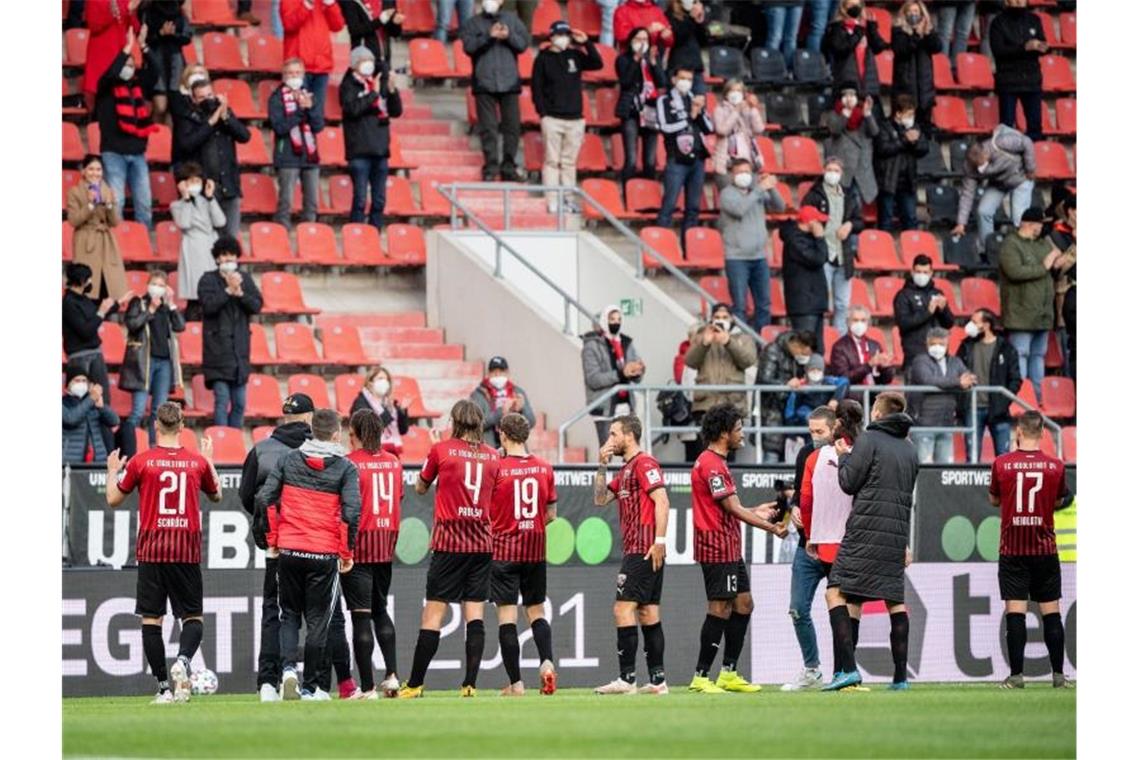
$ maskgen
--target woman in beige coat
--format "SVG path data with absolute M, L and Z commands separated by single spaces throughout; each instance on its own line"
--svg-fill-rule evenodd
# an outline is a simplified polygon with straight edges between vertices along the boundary
M 731 181 L 727 168 L 733 159 L 743 158 L 751 161 L 755 169 L 760 169 L 762 162 L 754 141 L 756 137 L 762 136 L 765 125 L 758 98 L 754 93 L 748 92 L 740 79 L 730 79 L 725 86 L 723 99 L 718 103 L 713 113 L 713 120 L 717 137 L 717 141 L 713 155 L 714 176 L 718 189 L 724 189 Z
M 82 163 L 82 178 L 69 192 L 67 198 L 68 221 L 75 229 L 73 239 L 73 257 L 75 262 L 84 264 L 91 268 L 94 288 L 89 296 L 96 300 L 109 297 L 118 301 L 129 293 L 124 264 L 112 230 L 121 220 L 116 210 L 113 192 L 107 183 L 103 181 L 103 166 L 98 156 L 87 156 Z

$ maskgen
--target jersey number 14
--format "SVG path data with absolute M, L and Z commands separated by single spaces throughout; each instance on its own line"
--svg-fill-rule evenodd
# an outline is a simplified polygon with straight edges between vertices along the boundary
M 381 515 L 381 501 L 386 505 L 386 514 L 390 517 L 393 510 L 393 476 L 391 472 L 386 473 L 372 472 L 372 509 L 374 515 Z

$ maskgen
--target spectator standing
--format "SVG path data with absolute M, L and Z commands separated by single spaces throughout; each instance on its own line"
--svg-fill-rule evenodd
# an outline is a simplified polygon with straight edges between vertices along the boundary
M 223 94 L 215 95 L 210 81 L 199 81 L 191 87 L 192 108 L 181 118 L 175 120 L 175 128 L 187 153 L 186 160 L 193 160 L 201 166 L 205 177 L 214 181 L 216 194 L 225 216 L 225 233 L 233 238 L 239 236 L 241 221 L 241 199 L 240 178 L 235 143 L 247 143 L 251 137 L 249 129 L 229 110 L 227 97 Z
M 776 189 L 777 180 L 773 174 L 761 174 L 758 180 L 754 176 L 752 163 L 747 158 L 738 158 L 731 161 L 731 183 L 720 192 L 719 199 L 720 212 L 718 223 L 724 246 L 725 268 L 734 316 L 744 324 L 747 320 L 746 312 L 747 296 L 751 293 L 755 310 L 751 326 L 757 333 L 770 322 L 770 274 L 768 258 L 769 239 L 766 212 L 770 210 L 778 213 L 785 211 L 785 201 Z
M 474 0 L 435 0 L 436 8 L 436 26 L 434 34 L 435 39 L 446 43 L 453 13 L 458 12 L 458 23 L 460 30 L 473 15 Z M 484 0 L 484 4 L 489 3 L 494 6 L 496 12 L 501 6 L 501 0 Z
M 1039 58 L 1049 50 L 1040 18 L 1028 9 L 1026 0 L 1004 0 L 1004 7 L 989 23 L 990 50 L 995 62 L 995 87 L 999 101 L 1000 122 L 1011 127 L 1015 126 L 1017 106 L 1019 101 L 1024 111 L 1027 137 L 1034 141 L 1042 140 L 1042 117 L 1043 79 Z
M 320 160 L 316 136 L 324 127 L 323 116 L 314 110 L 314 94 L 304 89 L 304 64 L 298 57 L 284 61 L 282 72 L 282 84 L 269 96 L 268 107 L 269 121 L 274 134 L 273 149 L 274 168 L 277 174 L 278 200 L 274 221 L 291 229 L 292 198 L 297 181 L 301 180 L 302 194 L 302 222 L 316 222 L 318 212 Z
M 920 254 L 913 260 L 911 274 L 903 288 L 896 293 L 893 305 L 894 320 L 899 330 L 904 356 L 903 368 L 907 370 L 915 358 L 926 352 L 926 337 L 929 330 L 935 326 L 947 330 L 953 326 L 954 320 L 946 297 L 932 283 L 933 268 L 930 256 Z
M 72 262 L 67 265 L 65 275 L 66 288 L 62 300 L 62 328 L 63 350 L 68 363 L 92 382 L 107 388 L 109 383 L 107 370 L 101 348 L 100 326 L 117 304 L 112 298 L 105 298 L 101 301 L 93 300 L 89 294 L 93 292 L 92 271 L 86 264 Z
M 816 347 L 824 346 L 823 317 L 828 308 L 828 284 L 825 269 L 829 255 L 824 226 L 828 220 L 828 213 L 806 202 L 800 209 L 796 219 L 785 221 L 779 228 L 784 247 L 783 277 L 788 315 L 793 329 L 813 333 Z
M 91 382 L 80 366 L 69 364 L 66 370 L 67 391 L 62 398 L 62 460 L 63 464 L 105 463 L 108 453 L 108 443 L 112 438 L 112 429 L 119 424 L 119 417 L 106 402 L 103 385 Z
M 681 231 L 682 242 L 688 229 L 697 224 L 705 173 L 705 159 L 710 157 L 702 136 L 713 133 L 714 129 L 712 122 L 704 108 L 705 99 L 703 95 L 692 95 L 693 73 L 684 68 L 675 70 L 672 78 L 673 88 L 656 101 L 658 127 L 664 135 L 667 158 L 664 176 L 663 202 L 655 223 L 661 227 L 668 227 L 678 198 L 683 187 L 685 199 Z
M 927 352 L 915 358 L 908 370 L 908 384 L 919 386 L 935 386 L 946 392 L 913 393 L 907 405 L 917 410 L 916 423 L 918 427 L 951 427 L 959 424 L 957 416 L 960 403 L 960 391 L 967 390 L 977 384 L 977 378 L 957 356 L 947 356 L 949 333 L 945 328 L 933 327 L 927 333 Z M 948 464 L 954 461 L 953 433 L 916 431 L 911 433 L 920 464 Z
M 806 0 L 773 0 L 764 4 L 767 33 L 763 48 L 782 52 L 787 69 L 791 71 L 793 65 L 799 29 Z
M 489 445 L 497 448 L 499 444 L 498 424 L 504 414 L 515 413 L 522 414 L 533 429 L 536 418 L 529 401 L 529 397 L 521 387 L 513 383 L 509 374 L 509 364 L 503 356 L 495 356 L 489 361 L 487 375 L 483 380 L 472 392 L 469 398 L 482 412 L 484 441 Z
M 464 51 L 473 61 L 472 91 L 475 96 L 478 128 L 484 160 L 482 175 L 483 181 L 493 181 L 497 176 L 512 182 L 520 180 L 516 162 L 521 126 L 518 100 L 521 92 L 521 79 L 516 58 L 531 45 L 531 35 L 516 14 L 500 11 L 500 0 L 483 0 L 482 12 L 467 19 L 459 29 Z M 502 153 L 498 152 L 500 134 L 502 138 Z
M 349 33 L 351 48 L 364 46 L 372 52 L 375 60 L 391 61 L 391 40 L 400 38 L 405 17 L 398 9 L 396 0 L 339 0 L 340 9 Z
M 1064 332 L 1067 375 L 1075 380 L 1076 364 L 1076 230 L 1077 205 L 1076 196 L 1071 196 L 1058 204 L 1058 213 L 1061 218 L 1056 220 L 1050 233 L 1050 238 L 1056 248 L 1062 252 L 1055 265 L 1057 301 L 1057 325 Z
M 807 426 L 811 412 L 820 406 L 837 407 L 838 403 L 848 395 L 849 382 L 846 377 L 826 374 L 826 365 L 823 355 L 813 352 L 804 368 L 803 386 L 823 386 L 825 390 L 797 390 L 787 394 L 788 398 L 785 407 L 783 422 L 784 426 Z M 811 444 L 810 435 L 804 443 Z
M 141 40 L 147 68 L 153 72 L 155 77 L 154 94 L 154 117 L 156 122 L 162 122 L 168 110 L 168 94 L 178 90 L 185 63 L 183 47 L 192 42 L 192 30 L 183 8 L 185 0 L 158 0 L 148 3 L 140 9 L 140 20 L 147 31 L 145 39 Z
M 204 179 L 201 167 L 194 161 L 182 163 L 175 174 L 179 198 L 170 204 L 171 219 L 181 232 L 178 269 L 179 297 L 187 301 L 186 317 L 192 321 L 201 320 L 201 308 L 197 301 L 198 284 L 203 274 L 216 268 L 212 251 L 214 243 L 218 238 L 217 229 L 225 227 L 226 217 L 215 195 L 215 184 L 212 180 Z
M 836 14 L 839 6 L 839 0 L 808 0 L 807 7 L 809 11 L 810 26 L 805 41 L 805 49 L 815 52 L 821 52 L 822 44 L 825 32 L 829 23 Z
M 365 376 L 365 384 L 353 402 L 349 416 L 362 409 L 374 412 L 378 417 L 383 427 L 381 442 L 382 449 L 399 457 L 403 453 L 402 436 L 408 432 L 410 425 L 408 411 L 392 393 L 393 385 L 391 373 L 385 367 L 375 367 Z
M 762 158 L 756 146 L 755 138 L 763 135 L 765 125 L 758 98 L 754 93 L 748 92 L 740 79 L 729 79 L 725 86 L 723 98 L 713 111 L 713 123 L 718 137 L 713 154 L 714 178 L 719 190 L 723 191 L 732 181 L 729 171 L 729 165 L 739 159 L 745 159 L 752 166 L 764 169 Z
M 85 3 L 85 25 L 89 33 L 87 46 L 82 89 L 88 112 L 93 110 L 99 81 L 127 41 L 127 30 L 139 31 L 139 20 L 134 16 L 141 0 L 98 0 Z
M 89 297 L 97 300 L 109 296 L 115 300 L 122 299 L 128 292 L 125 268 L 112 228 L 118 225 L 121 218 L 116 208 L 115 194 L 103 178 L 103 164 L 97 156 L 86 156 L 81 164 L 82 176 L 79 182 L 69 190 L 67 197 L 68 223 L 74 228 L 73 241 L 73 261 L 90 267 L 93 287 Z
M 811 357 L 822 345 L 813 331 L 795 329 L 781 334 L 761 352 L 756 381 L 758 385 L 785 385 L 792 391 L 806 384 L 806 370 Z M 783 424 L 789 393 L 768 391 L 761 394 L 760 403 L 762 427 L 777 427 Z M 764 463 L 777 463 L 784 460 L 786 436 L 782 434 L 765 433 L 760 437 Z
M 833 324 L 841 334 L 845 333 L 847 311 L 850 300 L 858 238 L 865 226 L 862 214 L 863 200 L 858 184 L 852 181 L 844 187 L 845 168 L 842 159 L 832 156 L 825 161 L 823 179 L 815 182 L 804 197 L 803 205 L 815 207 L 826 215 L 823 240 L 827 249 L 827 259 L 824 265 L 823 272 L 833 309 Z
M 950 59 L 952 68 L 956 77 L 956 62 L 958 53 L 966 52 L 971 31 L 974 23 L 977 0 L 933 0 L 940 6 L 938 10 L 939 15 L 937 27 L 943 51 Z
M 1041 400 L 1041 383 L 1045 372 L 1044 360 L 1047 350 L 1049 331 L 1053 328 L 1055 315 L 1053 269 L 1062 255 L 1049 238 L 1042 237 L 1044 214 L 1039 207 L 1031 207 L 1023 214 L 1016 232 L 1007 236 L 1001 246 L 999 260 L 1001 311 L 1008 339 L 1017 350 L 1021 376 L 1030 379 L 1037 399 Z
M 628 180 L 635 176 L 638 156 L 642 157 L 641 177 L 650 178 L 655 176 L 657 148 L 657 122 L 656 101 L 666 90 L 666 77 L 658 61 L 657 48 L 650 45 L 648 29 L 637 27 L 631 31 L 615 64 L 619 82 L 619 98 L 614 113 L 620 119 L 623 161 L 620 177 L 623 188 Z M 639 137 L 641 142 L 640 152 L 637 147 Z
M 600 9 L 601 19 L 601 25 L 599 39 L 600 44 L 606 45 L 612 47 L 617 47 L 615 39 L 614 28 L 614 19 L 615 11 L 622 0 L 595 0 Z
M 977 386 L 1003 386 L 1014 394 L 1018 393 L 1022 381 L 1016 349 L 997 330 L 997 316 L 989 309 L 978 309 L 965 326 L 967 338 L 960 344 L 957 356 L 977 379 Z M 983 434 L 987 428 L 993 441 L 995 456 L 1009 452 L 1011 427 L 1010 400 L 1002 394 L 978 392 L 977 397 L 976 414 L 974 419 L 975 435 L 969 442 L 972 457 L 979 461 Z M 967 419 L 970 408 L 967 397 L 965 406 Z
M 540 0 L 503 0 L 502 7 L 507 11 L 513 13 L 518 16 L 526 29 L 532 29 L 533 23 L 533 17 Z
M 1011 217 L 1014 225 L 1020 224 L 1022 213 L 1031 205 L 1036 167 L 1036 159 L 1032 140 L 1011 127 L 999 123 L 989 139 L 971 145 L 967 152 L 956 224 L 951 234 L 957 237 L 964 235 L 978 186 L 986 187 L 977 205 L 979 251 L 984 250 L 985 241 L 994 232 L 994 217 L 1006 195 L 1010 195 Z
M 892 92 L 895 98 L 904 95 L 912 97 L 916 105 L 918 124 L 925 130 L 929 129 L 936 95 L 933 72 L 933 55 L 940 52 L 942 43 L 936 32 L 934 23 L 926 6 L 921 0 L 912 0 L 901 5 L 894 19 L 891 47 L 894 54 Z
M 615 10 L 613 24 L 614 38 L 619 41 L 628 40 L 633 30 L 639 28 L 647 29 L 649 36 L 649 44 L 663 52 L 674 45 L 674 35 L 668 19 L 662 9 L 652 0 L 627 0 Z
M 645 365 L 635 348 L 631 337 L 621 332 L 622 322 L 622 312 L 617 305 L 607 305 L 599 316 L 599 323 L 594 330 L 582 336 L 583 345 L 581 355 L 586 393 L 587 405 L 616 385 L 640 382 L 644 375 Z M 609 427 L 615 417 L 637 414 L 633 398 L 629 391 L 619 391 L 606 406 L 592 409 L 591 413 L 597 429 L 599 446 L 603 445 L 609 436 Z
M 551 24 L 549 45 L 544 46 L 535 60 L 532 78 L 532 97 L 540 122 L 544 146 L 543 185 L 575 186 L 577 182 L 577 162 L 585 131 L 585 121 L 582 108 L 583 97 L 582 74 L 587 71 L 601 70 L 603 62 L 595 46 L 581 30 L 572 30 L 567 22 L 560 19 Z M 550 191 L 546 196 L 549 213 L 558 213 L 558 195 Z M 564 210 L 578 211 L 571 198 L 563 197 Z
M 840 7 L 834 20 L 827 27 L 823 43 L 823 52 L 830 58 L 833 81 L 841 83 L 854 83 L 859 91 L 876 99 L 880 93 L 880 81 L 875 56 L 890 47 L 879 33 L 877 19 L 866 15 L 863 0 L 841 0 Z
M 203 340 L 202 369 L 206 385 L 214 394 L 214 425 L 240 428 L 244 417 L 246 386 L 250 372 L 250 317 L 260 312 L 263 303 L 261 294 L 248 271 L 238 271 L 238 259 L 242 253 L 240 243 L 232 237 L 222 236 L 215 243 L 212 250 L 218 268 L 202 275 L 198 284 L 198 296 L 204 315 L 202 328 Z
M 178 125 L 194 108 L 191 92 L 191 87 L 199 82 L 209 82 L 210 78 L 208 71 L 202 64 L 196 63 L 188 65 L 183 69 L 178 88 L 169 92 L 167 106 L 170 114 L 173 127 L 172 132 L 172 143 L 171 166 L 172 172 L 176 172 L 181 163 L 191 158 L 190 152 L 182 143 L 182 137 L 179 133 Z
M 312 109 L 314 116 L 323 123 L 329 76 L 333 66 L 332 36 L 345 28 L 345 22 L 337 0 L 281 0 L 280 15 L 284 30 L 283 54 L 285 59 L 299 58 L 305 67 L 304 89 L 312 94 Z
M 353 200 L 350 221 L 362 224 L 365 220 L 365 202 L 371 192 L 371 203 L 367 219 L 378 230 L 382 229 L 391 146 L 390 120 L 403 114 L 402 102 L 399 92 L 392 84 L 387 62 L 382 59 L 378 62 L 367 48 L 357 47 L 351 53 L 351 68 L 342 79 L 339 92 L 344 120 L 345 153 L 353 185 Z
M 260 26 L 261 20 L 251 12 L 252 0 L 237 0 L 236 7 L 236 12 L 238 20 L 243 21 L 252 26 Z M 273 17 L 275 27 L 280 25 L 280 17 L 279 8 L 281 0 L 271 0 L 271 14 Z M 279 39 L 282 34 L 275 34 Z
M 704 68 L 702 49 L 709 45 L 709 34 L 705 6 L 698 0 L 670 0 L 667 14 L 673 38 L 673 42 L 669 58 L 669 66 L 673 69 L 685 68 L 691 70 L 694 76 L 693 94 L 706 95 L 707 88 L 704 78 Z
M 918 224 L 917 215 L 918 161 L 930 151 L 931 146 L 924 128 L 917 124 L 914 99 L 903 93 L 894 99 L 891 118 L 885 121 L 874 141 L 874 167 L 879 191 L 878 200 L 878 223 L 881 230 L 888 231 L 917 229 Z M 899 223 L 895 223 L 896 211 Z
M 124 321 L 128 331 L 127 345 L 119 375 L 119 389 L 133 393 L 131 412 L 124 422 L 125 434 L 121 436 L 128 449 L 133 451 L 134 445 L 133 433 L 143 419 L 150 398 L 152 412 L 164 404 L 173 389 L 182 387 L 183 381 L 176 334 L 185 331 L 185 319 L 174 304 L 174 291 L 168 286 L 165 271 L 153 270 L 149 276 L 146 295 L 131 298 Z M 148 420 L 148 440 L 151 447 L 156 443 L 153 414 Z
M 832 111 L 821 116 L 821 124 L 830 134 L 823 144 L 825 155 L 837 157 L 841 162 L 841 183 L 844 190 L 856 184 L 863 202 L 874 203 L 879 193 L 873 165 L 873 150 L 874 140 L 880 130 L 879 120 L 875 113 L 875 98 L 868 96 L 860 101 L 858 90 L 851 84 L 843 84 Z
M 830 350 L 830 375 L 846 377 L 851 388 L 849 396 L 857 400 L 861 398 L 854 387 L 861 385 L 890 385 L 895 375 L 892 359 L 878 341 L 867 336 L 871 315 L 867 307 L 856 305 L 849 309 L 846 334 L 839 338 Z
M 758 359 L 756 343 L 735 325 L 730 306 L 719 302 L 712 309 L 710 322 L 698 329 L 692 337 L 684 359 L 685 366 L 696 371 L 695 385 L 742 385 L 748 382 L 746 373 L 756 366 Z M 693 424 L 699 425 L 706 412 L 713 407 L 725 403 L 732 404 L 743 416 L 749 416 L 750 396 L 746 392 L 698 391 L 693 394 L 692 414 Z M 686 442 L 686 458 L 691 461 L 701 449 L 699 442 Z

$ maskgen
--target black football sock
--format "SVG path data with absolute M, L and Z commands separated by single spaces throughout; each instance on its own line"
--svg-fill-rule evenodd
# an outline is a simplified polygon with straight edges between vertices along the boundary
M 723 669 L 730 671 L 735 671 L 745 642 L 747 629 L 750 623 L 751 613 L 746 615 L 733 612 L 728 620 L 727 626 L 725 630 L 725 646 L 723 658 Z
M 890 614 L 890 644 L 894 666 L 893 683 L 905 682 L 907 678 L 908 643 L 909 637 L 909 614 L 905 611 Z
M 375 644 L 373 636 L 371 613 L 367 611 L 353 611 L 351 614 L 353 626 L 353 651 L 360 678 L 359 688 L 365 693 L 374 689 L 374 678 L 372 664 L 372 655 Z
M 650 625 L 642 625 L 641 629 L 643 638 L 650 683 L 657 685 L 665 682 L 664 663 L 665 640 L 662 626 L 660 622 Z
M 463 686 L 475 687 L 478 673 L 484 649 L 485 635 L 484 622 L 480 620 L 468 621 L 466 628 L 466 672 Z
M 372 612 L 372 623 L 375 627 L 375 634 L 385 662 L 386 677 L 397 673 L 397 658 L 396 635 L 394 624 L 384 608 Z
M 837 654 L 839 658 L 837 665 L 839 672 L 847 673 L 855 672 L 856 668 L 854 660 L 854 645 L 852 637 L 852 622 L 845 605 L 840 605 L 829 610 L 829 614 L 833 637 L 837 644 Z
M 1049 654 L 1052 672 L 1056 674 L 1063 674 L 1065 635 L 1060 612 L 1043 615 L 1044 638 Z
M 179 646 L 179 657 L 184 657 L 188 660 L 192 659 L 199 648 L 203 637 L 203 620 L 195 619 L 183 621 L 180 635 Z
M 165 645 L 161 625 L 142 624 L 142 637 L 144 652 L 147 662 L 153 674 L 159 683 L 161 690 L 167 690 L 167 666 L 165 660 Z
M 545 618 L 538 618 L 531 623 L 531 629 L 534 641 L 539 654 L 540 661 L 550 661 L 553 665 L 554 659 L 552 641 L 552 630 L 548 622 Z
M 707 614 L 700 632 L 700 645 L 696 667 L 696 676 L 707 677 L 720 645 L 720 641 L 723 636 L 727 620 L 711 614 Z
M 621 679 L 629 683 L 634 683 L 636 679 L 636 654 L 638 642 L 638 634 L 637 625 L 632 626 L 622 626 L 617 628 L 617 645 L 619 661 L 619 671 Z
M 841 670 L 842 655 L 839 640 L 834 635 L 834 628 L 833 630 L 832 644 L 833 652 L 833 672 L 837 673 L 842 671 Z
M 440 631 L 420 628 L 414 653 L 413 664 L 410 678 L 406 684 L 410 687 L 418 687 L 423 685 L 427 669 L 438 648 L 440 636 Z
M 1026 613 L 1006 613 L 1006 638 L 1011 676 L 1022 675 L 1024 664 L 1024 653 L 1027 639 L 1026 622 Z
M 851 630 L 852 651 L 857 650 L 860 630 L 860 619 L 852 617 L 849 615 Z
M 509 684 L 513 684 L 521 680 L 519 663 L 520 649 L 516 624 L 512 623 L 506 623 L 499 626 L 499 641 L 504 667 L 508 676 Z

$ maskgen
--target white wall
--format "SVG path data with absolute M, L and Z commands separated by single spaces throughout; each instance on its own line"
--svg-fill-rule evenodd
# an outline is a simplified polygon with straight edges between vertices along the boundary
M 578 300 L 577 243 L 572 233 L 532 234 L 505 233 L 502 238 L 532 265 L 574 298 Z M 540 309 L 559 324 L 564 322 L 563 298 L 505 249 L 501 256 L 503 277 L 530 298 Z M 452 233 L 490 269 L 494 268 L 496 241 L 481 232 Z

